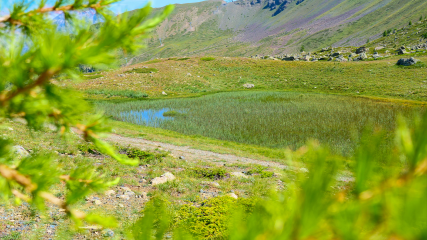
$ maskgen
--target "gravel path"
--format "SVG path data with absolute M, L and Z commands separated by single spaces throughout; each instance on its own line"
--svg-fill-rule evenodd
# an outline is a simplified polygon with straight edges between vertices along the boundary
M 133 147 L 138 148 L 142 150 L 150 150 L 157 149 L 161 150 L 168 151 L 174 156 L 179 157 L 183 156 L 186 160 L 195 161 L 200 160 L 215 163 L 219 165 L 228 164 L 232 164 L 236 163 L 241 164 L 255 164 L 264 166 L 269 167 L 276 167 L 282 169 L 288 168 L 287 166 L 276 162 L 265 161 L 259 160 L 228 154 L 222 154 L 209 151 L 196 149 L 186 146 L 179 146 L 171 144 L 159 142 L 152 141 L 136 138 L 125 137 L 115 134 L 111 134 L 106 140 L 119 144 L 123 146 L 131 145 Z

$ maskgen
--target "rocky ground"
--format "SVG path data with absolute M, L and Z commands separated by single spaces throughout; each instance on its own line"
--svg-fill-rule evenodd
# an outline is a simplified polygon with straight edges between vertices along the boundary
M 268 162 L 226 154 L 220 154 L 208 151 L 194 149 L 187 147 L 150 141 L 138 138 L 123 137 L 119 135 L 112 135 L 107 139 L 114 144 L 119 143 L 125 146 L 144 150 L 156 155 L 156 162 L 130 167 L 116 166 L 110 158 L 102 155 L 71 150 L 63 151 L 52 136 L 54 132 L 48 128 L 42 133 L 31 138 L 26 131 L 21 121 L 11 122 L 8 129 L 1 130 L 3 137 L 15 138 L 19 144 L 14 149 L 16 154 L 24 157 L 38 150 L 37 141 L 43 141 L 42 148 L 55 152 L 58 156 L 58 162 L 67 162 L 71 167 L 82 164 L 82 162 L 89 162 L 101 172 L 107 172 L 122 179 L 119 185 L 103 192 L 94 193 L 82 200 L 73 207 L 85 212 L 97 212 L 103 215 L 115 217 L 119 223 L 119 229 L 102 229 L 97 226 L 87 225 L 76 227 L 67 219 L 65 213 L 61 209 L 48 204 L 45 213 L 38 213 L 33 207 L 26 203 L 15 205 L 11 202 L 0 205 L 0 239 L 103 239 L 124 236 L 125 229 L 141 216 L 140 212 L 153 195 L 162 194 L 177 206 L 184 204 L 193 203 L 209 198 L 226 195 L 235 198 L 264 194 L 269 188 L 284 188 L 283 173 L 284 165 L 272 162 Z M 65 183 L 61 183 L 51 190 L 57 197 L 64 199 L 65 191 Z M 261 165 L 264 172 L 268 172 L 268 177 L 264 178 L 258 173 L 249 172 L 250 169 L 258 169 Z M 261 191 L 254 188 L 254 184 L 264 186 Z M 79 143 L 80 139 L 77 135 L 74 143 Z M 221 171 L 224 175 L 215 175 L 216 171 Z M 69 231 L 74 229 L 78 232 Z M 213 173 L 213 175 L 202 175 Z M 125 153 L 122 148 L 121 153 Z

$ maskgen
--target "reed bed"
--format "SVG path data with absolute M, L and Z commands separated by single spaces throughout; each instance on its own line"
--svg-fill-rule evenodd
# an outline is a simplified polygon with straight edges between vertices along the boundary
M 99 102 L 95 105 L 117 120 L 138 124 L 158 127 L 190 135 L 200 135 L 223 140 L 252 144 L 274 148 L 282 148 L 289 147 L 293 149 L 299 148 L 310 139 L 318 139 L 321 143 L 329 145 L 334 152 L 345 155 L 352 154 L 362 132 L 368 125 L 386 131 L 385 136 L 392 144 L 397 115 L 401 114 L 410 118 L 421 109 L 396 103 L 380 101 L 364 98 L 331 95 L 290 92 L 233 92 L 209 95 L 198 98 L 176 99 L 145 101 L 136 101 L 120 103 Z M 153 110 L 159 110 L 163 109 L 179 112 L 173 118 L 153 121 L 143 121 L 134 111 Z

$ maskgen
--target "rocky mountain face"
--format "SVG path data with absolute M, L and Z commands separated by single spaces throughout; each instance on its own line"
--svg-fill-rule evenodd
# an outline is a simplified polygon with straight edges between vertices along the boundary
M 318 0 L 236 0 L 232 2 L 225 2 L 221 0 L 210 0 L 202 2 L 187 4 L 177 4 L 174 13 L 152 33 L 152 38 L 145 42 L 149 46 L 134 58 L 134 62 L 159 57 L 188 56 L 201 55 L 236 56 L 248 56 L 257 54 L 266 55 L 281 55 L 299 52 L 302 46 L 308 51 L 312 51 L 327 47 L 361 46 L 382 36 L 383 32 L 389 29 L 400 28 L 407 25 L 409 21 L 415 22 L 427 13 L 427 1 L 423 0 Z M 162 10 L 156 8 L 155 13 Z

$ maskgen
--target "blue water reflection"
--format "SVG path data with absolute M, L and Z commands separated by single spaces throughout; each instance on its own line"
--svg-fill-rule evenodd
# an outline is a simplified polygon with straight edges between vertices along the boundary
M 136 124 L 150 126 L 155 127 L 159 127 L 159 124 L 163 121 L 168 120 L 172 120 L 175 118 L 171 117 L 167 117 L 163 116 L 164 113 L 169 111 L 171 109 L 165 108 L 158 110 L 148 109 L 150 110 L 133 110 L 125 112 L 121 112 L 120 114 L 120 118 L 122 119 Z

